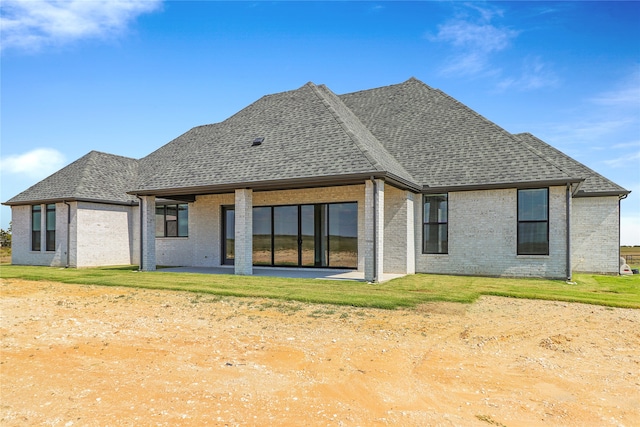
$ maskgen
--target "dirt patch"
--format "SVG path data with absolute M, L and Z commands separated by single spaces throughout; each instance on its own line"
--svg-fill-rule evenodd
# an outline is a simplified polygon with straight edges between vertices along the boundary
M 616 309 L 578 304 L 486 297 L 471 305 L 432 302 L 413 310 L 379 310 L 256 299 L 225 298 L 187 293 L 10 280 L 0 281 L 1 386 L 0 424 L 4 426 L 95 426 L 108 425 L 131 426 L 336 425 L 353 426 L 400 425 L 520 426 L 537 425 L 640 426 L 640 310 Z

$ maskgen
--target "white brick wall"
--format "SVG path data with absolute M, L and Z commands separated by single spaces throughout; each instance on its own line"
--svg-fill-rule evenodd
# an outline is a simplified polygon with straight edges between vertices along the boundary
M 575 272 L 589 272 L 613 274 L 619 274 L 619 200 L 617 196 L 610 197 L 594 197 L 574 198 L 573 203 L 571 227 L 572 243 L 572 265 Z
M 422 196 L 388 186 L 384 188 L 384 272 L 412 273 L 413 265 L 418 272 L 500 276 L 565 277 L 565 213 L 565 187 L 550 188 L 550 256 L 517 256 L 517 189 L 449 193 L 449 255 L 422 255 Z M 137 206 L 126 206 L 70 202 L 71 211 L 69 259 L 71 267 L 134 264 L 139 263 L 139 212 Z M 579 198 L 572 200 L 572 263 L 574 271 L 616 274 L 618 270 L 619 227 L 619 199 L 615 197 Z M 155 238 L 155 260 L 161 265 L 219 266 L 221 262 L 221 206 L 235 204 L 234 193 L 198 196 L 196 202 L 189 204 L 189 238 Z M 365 184 L 338 187 L 260 192 L 253 193 L 253 206 L 319 203 L 358 202 L 358 270 L 364 271 L 366 246 L 365 217 Z M 31 205 L 12 206 L 12 225 L 13 235 L 12 264 L 62 266 L 66 264 L 67 240 L 67 206 L 59 202 L 56 206 L 56 252 L 31 252 Z M 148 220 L 155 220 L 155 211 L 150 204 Z M 156 229 L 149 224 L 149 233 L 153 237 Z
M 415 271 L 414 219 L 414 210 L 413 203 L 414 197 L 413 193 L 395 188 L 391 186 L 385 186 L 384 238 L 384 273 L 397 273 L 410 274 Z
M 234 250 L 235 254 L 234 265 L 235 274 L 246 275 L 251 275 L 253 272 L 252 262 L 253 230 L 253 215 L 252 211 L 253 205 L 253 191 L 249 189 L 239 189 L 235 191 L 235 246 Z
M 134 263 L 134 251 L 138 252 L 133 237 L 139 231 L 133 226 L 138 222 L 136 218 L 138 212 L 137 208 L 130 206 L 80 202 L 73 203 L 71 229 L 71 267 L 86 267 L 106 265 L 129 265 Z
M 566 270 L 566 228 L 565 187 L 551 187 L 549 192 L 550 240 L 550 254 L 546 256 L 517 256 L 517 189 L 456 192 L 449 193 L 449 253 L 445 255 L 430 255 L 422 254 L 422 242 L 416 245 L 416 271 L 429 273 L 499 276 L 541 277 L 565 278 Z M 416 218 L 417 235 L 422 235 L 422 200 Z
M 364 274 L 365 280 L 370 281 L 381 280 L 384 271 L 385 235 L 384 229 L 385 219 L 385 188 L 384 181 L 376 179 L 375 184 L 371 181 L 366 181 L 365 186 L 365 197 L 364 234 L 365 242 L 364 253 L 365 257 Z
M 142 251 L 141 258 L 142 270 L 147 271 L 155 271 L 157 262 L 156 257 L 155 219 L 155 196 L 142 196 L 141 205 L 142 212 L 141 219 L 141 230 L 140 235 L 142 239 Z
M 42 209 L 41 220 L 41 251 L 31 251 L 31 205 L 12 206 L 12 264 L 21 265 L 36 265 L 62 267 L 66 266 L 67 244 L 67 206 L 62 203 L 56 203 L 56 224 L 55 251 L 46 251 L 46 236 L 46 204 L 41 205 Z

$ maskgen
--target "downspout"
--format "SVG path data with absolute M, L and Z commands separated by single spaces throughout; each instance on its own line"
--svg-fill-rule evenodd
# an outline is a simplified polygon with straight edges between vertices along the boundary
M 139 195 L 135 194 L 136 198 L 138 198 L 139 202 L 139 241 L 139 271 L 143 271 L 143 228 L 142 224 L 143 220 L 142 199 Z
M 373 283 L 378 283 L 377 270 L 377 185 L 375 180 L 372 175 L 371 179 L 373 187 Z
M 70 264 L 70 234 L 71 212 L 71 208 L 70 204 L 66 201 L 63 200 L 63 202 L 67 207 L 68 218 L 67 219 L 66 241 L 66 263 L 65 268 L 69 268 Z
M 620 272 L 620 259 L 622 256 L 620 247 L 621 231 L 621 200 L 628 198 L 628 194 L 624 194 L 619 196 L 618 207 L 618 257 L 616 262 L 617 268 L 617 275 L 621 275 Z
M 571 193 L 572 195 L 571 186 L 569 182 L 566 187 L 566 281 L 571 283 L 572 279 L 571 252 L 570 219 L 571 211 L 570 207 L 571 203 Z

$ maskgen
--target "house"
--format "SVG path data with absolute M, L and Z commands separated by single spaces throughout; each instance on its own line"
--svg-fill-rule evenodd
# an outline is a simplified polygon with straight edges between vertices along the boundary
M 296 90 L 267 95 L 220 123 L 196 127 L 139 160 L 93 151 L 4 203 L 12 207 L 13 233 L 12 263 L 78 267 L 121 264 L 140 264 L 142 270 L 154 270 L 157 265 L 210 267 L 231 264 L 236 274 L 252 274 L 254 265 L 358 269 L 369 281 L 377 281 L 385 273 L 430 273 L 501 276 L 570 278 L 572 271 L 618 274 L 620 202 L 629 192 L 530 134 L 511 134 L 441 91 L 412 78 L 400 84 L 338 95 L 323 85 L 308 83 Z

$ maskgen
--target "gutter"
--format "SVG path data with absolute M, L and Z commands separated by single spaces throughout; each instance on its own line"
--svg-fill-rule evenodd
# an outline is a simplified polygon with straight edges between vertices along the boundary
M 143 234 L 143 228 L 142 224 L 143 218 L 142 203 L 142 199 L 139 195 L 135 194 L 136 198 L 138 198 L 139 202 L 138 207 L 139 205 L 139 241 L 140 239 L 139 246 L 139 267 L 138 271 L 143 271 Z
M 572 279 L 571 252 L 571 238 L 570 234 L 571 212 L 571 204 L 572 190 L 571 192 L 572 185 L 569 183 L 567 183 L 566 188 L 566 277 L 566 281 L 571 283 Z
M 448 192 L 484 190 L 503 189 L 510 189 L 515 188 L 520 189 L 546 187 L 557 186 L 564 186 L 568 184 L 580 184 L 584 179 L 564 179 L 562 180 L 530 181 L 524 182 L 508 182 L 489 184 L 461 185 L 441 186 L 423 186 L 422 193 L 427 194 L 433 193 L 434 194 Z
M 67 220 L 66 239 L 66 263 L 65 268 L 69 268 L 70 264 L 70 234 L 71 212 L 71 206 L 67 201 L 63 200 L 63 202 L 67 207 L 67 212 L 68 216 Z
M 373 283 L 378 283 L 377 270 L 377 184 L 373 175 L 370 177 L 373 187 Z

